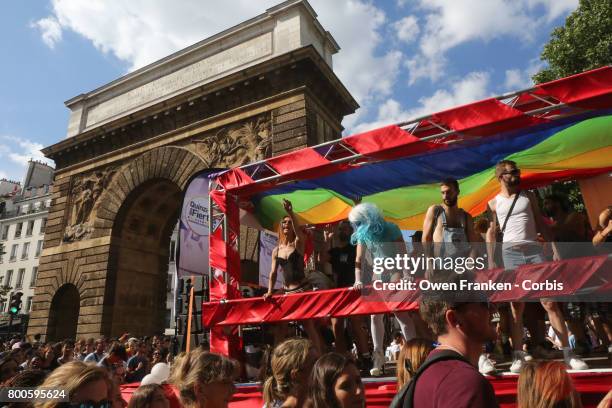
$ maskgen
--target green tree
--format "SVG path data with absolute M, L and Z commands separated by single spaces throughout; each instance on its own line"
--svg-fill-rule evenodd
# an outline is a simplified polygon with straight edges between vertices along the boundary
M 568 16 L 564 26 L 555 28 L 551 34 L 551 39 L 544 47 L 540 58 L 548 63 L 548 67 L 542 70 L 533 76 L 533 80 L 537 83 L 546 82 L 600 67 L 612 64 L 612 0 L 580 0 L 578 8 Z

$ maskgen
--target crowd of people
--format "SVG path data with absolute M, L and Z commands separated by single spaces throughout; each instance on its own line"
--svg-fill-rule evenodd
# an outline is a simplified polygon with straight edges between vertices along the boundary
M 106 370 L 117 385 L 127 383 L 140 382 L 145 383 L 166 381 L 169 375 L 169 365 L 172 361 L 172 338 L 165 336 L 153 336 L 140 339 L 124 335 L 114 340 L 110 340 L 103 337 L 96 339 L 92 338 L 75 341 L 70 339 L 59 342 L 40 342 L 40 336 L 36 335 L 33 342 L 27 342 L 17 336 L 8 341 L 0 344 L 0 374 L 0 384 L 10 384 L 16 377 L 20 377 L 24 373 L 41 373 L 40 378 L 44 378 L 50 373 L 63 366 L 73 362 L 78 362 L 95 365 Z M 33 380 L 38 377 L 28 376 Z
M 585 370 L 588 366 L 580 356 L 591 350 L 608 350 L 612 343 L 612 332 L 607 303 L 560 302 L 544 298 L 535 303 L 514 302 L 492 305 L 484 292 L 472 293 L 468 299 L 460 293 L 443 294 L 422 290 L 418 312 L 399 311 L 385 318 L 383 314 L 330 319 L 331 340 L 325 334 L 324 322 L 313 320 L 298 322 L 306 338 L 290 337 L 287 324 L 269 324 L 275 342 L 261 362 L 260 376 L 265 407 L 365 407 L 365 391 L 361 376 L 382 376 L 385 366 L 385 339 L 392 341 L 386 356 L 396 362 L 398 392 L 391 407 L 498 407 L 491 383 L 483 376 L 497 370 L 491 355 L 509 355 L 511 372 L 520 373 L 517 392 L 519 407 L 581 407 L 581 401 L 566 369 Z M 512 161 L 502 161 L 495 167 L 500 192 L 487 203 L 487 216 L 476 220 L 457 205 L 460 192 L 457 180 L 447 179 L 440 184 L 441 202 L 428 208 L 423 227 L 412 236 L 412 249 L 406 246 L 402 232 L 372 203 L 357 204 L 346 219 L 323 232 L 323 247 L 314 250 L 289 201 L 283 200 L 287 214 L 279 223 L 279 245 L 274 249 L 266 301 L 274 296 L 335 287 L 350 287 L 359 291 L 377 279 L 387 282 L 418 278 L 448 283 L 461 279 L 473 279 L 478 270 L 463 274 L 426 268 L 415 275 L 394 267 L 374 277 L 372 267 L 374 258 L 394 257 L 411 251 L 439 257 L 477 256 L 479 251 L 486 253 L 489 268 L 514 269 L 521 265 L 561 259 L 609 250 L 603 243 L 612 241 L 612 213 L 610 206 L 600 214 L 598 227 L 592 231 L 584 215 L 571 211 L 564 196 L 548 195 L 541 204 L 534 193 L 521 188 L 520 168 Z M 118 386 L 127 382 L 141 383 L 129 401 L 130 408 L 227 407 L 235 390 L 234 382 L 245 374 L 239 362 L 198 348 L 173 358 L 171 338 L 158 336 L 138 339 L 125 335 L 112 341 L 104 338 L 55 343 L 25 342 L 16 339 L 2 345 L 0 364 L 0 384 L 13 387 L 60 387 L 69 390 L 71 404 L 94 408 L 126 407 Z M 558 242 L 587 243 L 588 251 L 578 253 Z M 600 407 L 612 407 L 612 392 L 601 402 Z M 306 265 L 314 259 L 323 268 L 316 272 Z M 38 407 L 53 408 L 60 405 L 48 402 L 34 404 Z M 274 292 L 275 282 L 281 277 L 283 290 Z M 389 339 L 389 326 L 397 326 L 395 334 Z

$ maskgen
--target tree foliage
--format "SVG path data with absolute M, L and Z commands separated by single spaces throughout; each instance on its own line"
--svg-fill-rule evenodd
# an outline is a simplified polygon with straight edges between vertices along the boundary
M 544 47 L 540 58 L 548 63 L 548 67 L 542 70 L 533 76 L 533 80 L 537 83 L 546 82 L 600 67 L 612 64 L 612 0 L 580 0 L 578 8 L 568 16 L 564 26 L 555 28 L 551 34 L 551 39 Z

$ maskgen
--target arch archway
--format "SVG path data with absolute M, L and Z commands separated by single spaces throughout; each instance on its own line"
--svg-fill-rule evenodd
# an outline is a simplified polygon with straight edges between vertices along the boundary
M 169 288 L 168 269 L 170 240 L 179 216 L 183 189 L 191 175 L 207 167 L 206 162 L 189 150 L 180 147 L 168 146 L 147 152 L 120 170 L 102 197 L 97 215 L 99 223 L 110 227 L 111 242 L 104 297 L 104 311 L 102 321 L 102 332 L 114 336 L 127 332 L 137 335 L 150 335 L 161 332 L 167 325 L 169 312 L 166 301 Z
M 47 340 L 54 341 L 76 338 L 78 321 L 80 310 L 80 295 L 77 288 L 74 284 L 68 283 L 61 286 L 56 292 L 52 299 L 51 304 L 47 332 Z
M 108 322 L 102 322 L 108 327 L 104 331 L 113 336 L 128 332 L 136 336 L 150 335 L 161 332 L 166 326 L 168 281 L 169 247 L 171 236 L 178 219 L 182 194 L 181 190 L 174 182 L 164 179 L 153 179 L 144 183 L 130 193 L 116 217 L 112 235 L 110 260 L 107 278 L 107 294 L 106 298 L 112 317 Z

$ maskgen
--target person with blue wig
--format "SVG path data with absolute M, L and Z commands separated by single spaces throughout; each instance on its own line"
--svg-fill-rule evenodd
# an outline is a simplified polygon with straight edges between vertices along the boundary
M 397 225 L 385 220 L 379 208 L 371 203 L 362 203 L 357 205 L 349 212 L 349 219 L 354 231 L 351 237 L 351 243 L 357 246 L 357 252 L 355 264 L 355 282 L 353 288 L 359 290 L 363 288 L 364 282 L 369 283 L 372 279 L 371 272 L 374 258 L 394 258 L 397 254 L 401 255 L 406 252 L 406 248 L 401 231 Z M 371 315 L 371 328 L 373 344 L 373 367 L 370 371 L 370 375 L 377 376 L 383 375 L 384 359 L 384 314 L 379 314 Z M 395 316 L 401 328 L 405 339 L 409 340 L 416 337 L 415 325 L 409 312 L 396 312 Z M 384 282 L 396 282 L 402 278 L 402 271 L 384 271 L 379 278 Z M 368 273 L 364 273 L 367 269 Z

